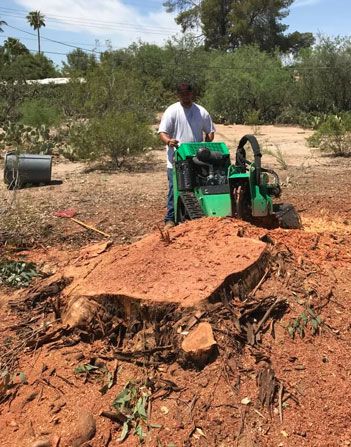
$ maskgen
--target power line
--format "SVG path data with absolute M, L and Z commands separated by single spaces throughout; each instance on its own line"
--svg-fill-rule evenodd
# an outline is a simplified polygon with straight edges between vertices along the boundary
M 55 43 L 72 48 L 78 49 L 82 49 L 82 48 L 77 46 L 68 44 L 52 39 L 42 36 L 41 35 L 41 39 Z M 10 25 L 7 25 L 8 27 L 22 32 L 30 35 L 35 36 L 35 34 Z M 88 51 L 93 53 L 97 53 L 101 54 L 101 52 L 89 49 L 85 49 L 83 50 Z
M 95 47 L 97 46 L 96 44 L 92 44 L 76 42 L 63 42 L 66 44 L 84 45 L 85 46 Z M 20 39 L 23 40 L 37 41 L 37 38 L 33 38 L 21 36 Z M 16 37 L 9 35 L 8 35 L 1 33 L 0 36 L 0 38 L 15 38 L 16 40 Z M 103 46 L 105 46 L 105 44 L 101 44 Z M 98 43 L 100 44 L 100 42 Z
M 63 21 L 62 19 L 50 19 L 46 22 L 49 23 L 53 22 L 53 23 L 70 25 L 74 26 L 89 27 L 89 29 L 113 31 L 119 32 L 124 31 L 157 35 L 166 36 L 170 36 L 170 29 L 168 32 L 164 31 L 157 31 L 157 28 L 151 28 L 140 25 L 140 26 L 133 25 L 123 24 L 116 26 L 101 24 L 90 25 L 86 22 L 82 22 L 77 19 L 72 19 Z M 24 18 L 21 16 L 11 15 L 7 14 L 3 14 L 3 17 Z
M 139 31 L 143 31 L 148 33 L 157 34 L 168 34 L 173 31 L 173 32 L 177 32 L 179 30 L 175 28 L 173 30 L 168 27 L 152 26 L 147 26 L 129 22 L 105 21 L 99 20 L 78 18 L 71 16 L 66 16 L 46 14 L 43 13 L 48 20 L 47 21 L 79 25 L 86 25 L 90 27 L 90 28 L 117 29 L 116 25 L 117 26 L 126 28 L 132 30 Z M 2 12 L 5 17 L 24 18 L 21 14 L 27 14 L 27 12 L 23 10 L 14 10 L 10 8 L 6 8 L 0 7 L 0 12 Z M 20 12 L 20 14 L 12 12 L 13 11 Z

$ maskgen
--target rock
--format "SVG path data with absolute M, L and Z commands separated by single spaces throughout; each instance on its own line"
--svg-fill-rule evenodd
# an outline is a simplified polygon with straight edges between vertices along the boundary
M 31 447 L 52 447 L 52 446 L 51 442 L 47 439 L 41 439 L 34 441 L 31 445 Z
M 11 420 L 8 425 L 16 429 L 20 428 L 19 427 L 18 423 L 14 420 Z
M 95 436 L 96 430 L 96 423 L 94 418 L 92 414 L 88 412 L 83 412 L 79 417 L 78 421 L 75 425 L 74 431 L 70 437 L 69 446 L 74 447 L 80 447 L 86 442 L 90 440 Z
M 192 362 L 195 366 L 199 367 L 203 367 L 207 363 L 214 357 L 217 352 L 217 344 L 214 338 L 212 328 L 210 324 L 206 322 L 202 322 L 185 337 L 182 343 L 181 347 L 184 354 L 185 359 Z

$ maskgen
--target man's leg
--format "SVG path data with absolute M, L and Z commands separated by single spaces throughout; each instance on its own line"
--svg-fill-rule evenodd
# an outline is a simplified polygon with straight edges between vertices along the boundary
M 174 211 L 174 206 L 173 185 L 173 169 L 169 168 L 167 168 L 167 174 L 169 187 L 167 201 L 167 212 L 165 218 L 165 222 L 174 222 L 175 218 Z

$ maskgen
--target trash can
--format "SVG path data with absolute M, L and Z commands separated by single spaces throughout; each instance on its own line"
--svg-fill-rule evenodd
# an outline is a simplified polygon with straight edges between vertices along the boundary
M 4 180 L 9 189 L 14 188 L 19 188 L 27 184 L 37 185 L 42 184 L 47 184 L 51 182 L 52 160 L 52 155 L 23 154 L 19 155 L 13 152 L 9 152 L 5 154 L 4 176 Z

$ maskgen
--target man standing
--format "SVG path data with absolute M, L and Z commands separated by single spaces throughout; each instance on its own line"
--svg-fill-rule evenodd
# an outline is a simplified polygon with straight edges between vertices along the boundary
M 177 93 L 180 101 L 167 108 L 163 115 L 158 131 L 161 141 L 167 145 L 167 173 L 169 186 L 167 206 L 167 212 L 165 218 L 165 225 L 171 227 L 175 224 L 174 200 L 173 195 L 173 161 L 174 151 L 180 143 L 190 142 L 213 141 L 215 129 L 211 117 L 204 107 L 193 103 L 193 91 L 192 87 L 189 83 L 183 82 L 177 86 Z

